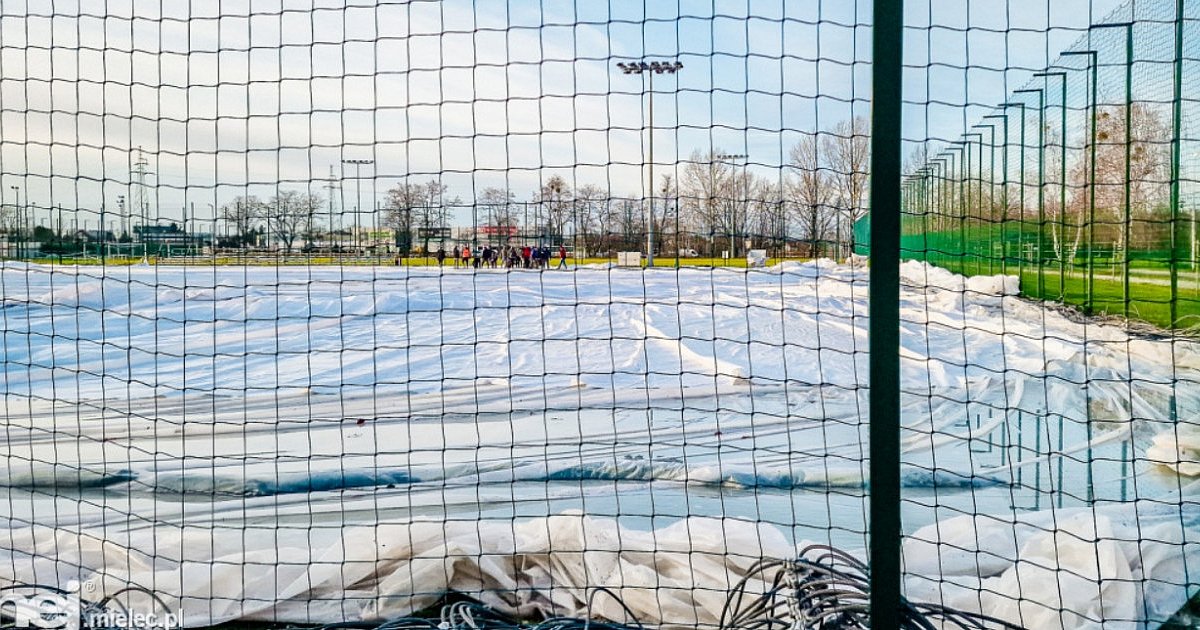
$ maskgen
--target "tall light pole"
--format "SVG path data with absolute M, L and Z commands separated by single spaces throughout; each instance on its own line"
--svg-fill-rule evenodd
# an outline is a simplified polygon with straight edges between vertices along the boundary
M 330 163 L 328 182 L 324 187 L 328 190 L 328 231 L 326 241 L 326 247 L 331 257 L 334 252 L 333 246 L 334 234 L 334 198 L 337 190 L 340 190 L 340 185 L 335 178 L 334 173 L 334 167 Z
M 737 249 L 736 242 L 739 236 L 737 227 L 737 216 L 736 205 L 738 200 L 734 198 L 731 203 L 732 215 L 729 222 L 730 233 L 730 256 L 736 258 L 737 256 Z M 748 154 L 718 154 L 715 158 L 719 161 L 727 161 L 732 162 L 736 160 L 745 160 L 744 164 L 748 164 Z M 744 182 L 745 193 L 743 201 L 748 207 L 749 200 L 748 182 Z M 734 173 L 736 176 L 736 164 L 731 164 Z M 743 179 L 747 178 L 744 169 Z
M 122 234 L 126 234 L 125 209 L 125 201 L 126 199 L 124 195 L 118 195 L 117 198 L 118 208 L 120 220 L 120 230 Z M 101 231 L 105 229 L 102 220 Z M 118 241 L 121 236 L 118 235 Z
M 21 233 L 23 228 L 22 221 L 22 211 L 20 203 L 20 187 L 16 185 L 11 185 L 10 188 L 16 193 L 15 210 L 16 215 L 15 218 L 16 232 L 19 243 L 21 240 Z M 20 245 L 18 245 L 18 253 L 20 250 Z
M 373 164 L 375 160 L 369 159 L 343 159 L 341 163 L 354 165 L 355 169 L 356 189 L 354 220 L 354 228 L 353 245 L 357 253 L 358 246 L 359 218 L 359 214 L 361 210 L 361 200 L 360 196 L 361 190 L 361 181 L 360 172 L 361 166 Z
M 209 246 L 215 260 L 217 249 L 217 209 L 214 203 L 206 204 L 210 207 L 212 216 L 211 228 L 212 230 L 209 241 L 210 241 Z M 201 247 L 205 246 L 204 245 L 202 240 Z
M 653 81 L 654 75 L 666 73 L 675 74 L 684 67 L 680 61 L 641 61 L 626 63 L 620 62 L 615 65 L 625 74 L 646 74 L 649 78 L 648 94 L 649 110 L 648 120 L 649 130 L 649 195 L 647 245 L 647 267 L 654 267 L 653 227 L 654 195 L 654 189 L 655 183 L 653 171 L 654 164 L 653 149 L 654 144 L 653 101 L 654 96 Z

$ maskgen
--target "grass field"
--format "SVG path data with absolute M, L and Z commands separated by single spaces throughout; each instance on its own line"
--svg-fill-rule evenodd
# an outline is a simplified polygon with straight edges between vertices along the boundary
M 102 263 L 109 265 L 133 265 L 145 263 L 171 265 L 342 265 L 367 266 L 372 265 L 395 265 L 396 259 L 390 256 L 333 257 L 326 255 L 310 255 L 302 254 L 280 255 L 254 254 L 238 255 L 224 253 L 216 256 L 172 257 L 141 257 L 109 256 Z M 747 264 L 746 258 L 734 258 L 728 259 L 704 257 L 655 257 L 654 268 L 672 268 L 676 266 L 746 268 Z M 102 261 L 97 257 L 55 257 L 31 258 L 30 263 L 46 264 L 100 265 Z M 412 256 L 400 259 L 400 266 L 437 266 L 435 257 Z M 567 263 L 569 267 L 615 263 L 617 259 L 593 257 L 577 261 L 569 258 Z M 808 258 L 768 258 L 767 265 L 773 265 L 785 260 L 804 261 Z M 449 268 L 455 267 L 451 260 L 447 259 L 443 266 Z M 558 258 L 551 260 L 551 270 L 558 266 Z M 647 264 L 643 258 L 643 268 Z
M 1056 264 L 1040 268 L 1009 263 L 1003 272 L 1021 277 L 1021 295 L 1031 298 L 1059 302 L 1078 307 L 1085 313 L 1121 317 L 1142 321 L 1163 328 L 1200 329 L 1200 285 L 1191 269 L 1180 271 L 1177 277 L 1177 293 L 1172 300 L 1169 269 L 1149 264 L 1131 265 L 1129 291 L 1127 296 L 1120 266 L 1106 265 L 1095 269 L 1093 275 L 1093 294 L 1089 301 L 1087 286 L 1087 269 L 1080 267 L 1068 267 L 1065 277 Z M 940 260 L 938 265 L 967 276 L 1001 273 L 1001 266 L 991 261 L 959 261 Z
M 1200 280 L 1190 268 L 1178 273 L 1178 292 L 1172 309 L 1169 266 L 1148 261 L 1131 261 L 1130 293 L 1126 296 L 1119 266 L 1110 265 L 1098 266 L 1094 272 L 1093 283 L 1094 295 L 1088 300 L 1086 269 L 1080 266 L 1068 267 L 1064 279 L 1057 264 L 1051 264 L 1041 268 L 1010 262 L 1002 266 L 999 261 L 974 259 L 957 260 L 943 256 L 935 264 L 966 276 L 1004 274 L 1021 276 L 1021 294 L 1029 298 L 1059 302 L 1078 307 L 1085 313 L 1130 318 L 1163 328 L 1200 329 Z M 274 255 L 255 254 L 160 258 L 124 257 L 108 257 L 102 263 L 109 265 L 161 264 L 166 265 L 218 265 L 353 266 L 396 265 L 396 259 L 391 257 L 336 257 L 298 254 Z M 693 267 L 747 268 L 745 257 L 728 259 L 704 257 L 677 258 L 668 256 L 655 258 L 654 268 Z M 42 257 L 29 262 L 46 264 L 99 265 L 102 261 L 96 257 Z M 434 257 L 414 256 L 400 259 L 400 266 L 436 266 Z M 568 258 L 568 267 L 598 265 L 617 262 L 610 258 L 588 258 L 577 261 Z M 767 265 L 783 262 L 784 258 L 768 258 Z M 456 269 L 448 260 L 443 266 L 449 269 Z M 556 259 L 551 262 L 550 270 L 556 270 Z

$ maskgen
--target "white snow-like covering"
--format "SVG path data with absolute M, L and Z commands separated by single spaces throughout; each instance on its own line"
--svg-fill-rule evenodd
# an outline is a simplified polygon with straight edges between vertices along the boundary
M 715 624 L 725 592 L 759 556 L 789 556 L 807 538 L 862 552 L 866 517 L 868 266 L 823 260 L 753 270 L 597 268 L 549 272 L 405 268 L 271 267 L 55 267 L 6 263 L 0 269 L 5 434 L 0 490 L 9 511 L 0 549 L 0 583 L 90 580 L 100 594 L 132 581 L 172 599 L 193 626 L 242 618 L 324 622 L 399 615 L 430 603 L 445 589 L 463 590 L 515 614 L 581 614 L 591 586 L 613 587 L 646 623 Z M 1016 277 L 964 277 L 912 261 L 901 268 L 903 472 L 908 596 L 992 614 L 1029 627 L 1151 627 L 1182 606 L 1200 574 L 1200 504 L 1187 476 L 1199 473 L 1200 346 L 1184 339 L 1133 335 L 1117 326 L 1080 322 L 1019 297 Z M 615 620 L 623 614 L 611 601 L 597 612 Z
M 1200 424 L 1192 423 L 1180 423 L 1162 431 L 1153 437 L 1149 446 L 1146 450 L 1146 457 L 1151 461 L 1173 470 L 1184 476 L 1193 477 L 1200 476 Z

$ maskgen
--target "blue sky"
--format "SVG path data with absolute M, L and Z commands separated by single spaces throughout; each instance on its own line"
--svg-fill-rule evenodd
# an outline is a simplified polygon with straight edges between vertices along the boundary
M 614 62 L 645 57 L 677 59 L 686 67 L 676 76 L 660 75 L 655 82 L 655 160 L 657 173 L 671 172 L 695 150 L 747 153 L 752 171 L 777 179 L 783 176 L 787 151 L 801 133 L 828 128 L 870 108 L 870 21 L 869 0 L 755 1 L 572 1 L 463 0 L 367 3 L 291 0 L 171 3 L 90 0 L 22 3 L 4 0 L 0 15 L 0 190 L 12 204 L 11 185 L 21 186 L 23 201 L 92 209 L 129 191 L 131 148 L 144 147 L 155 173 L 150 215 L 177 219 L 184 204 L 194 204 L 199 217 L 244 191 L 269 196 L 277 186 L 318 188 L 342 159 L 373 159 L 362 172 L 364 207 L 398 182 L 439 178 L 467 202 L 488 186 L 507 186 L 523 199 L 553 174 L 625 195 L 642 195 L 647 160 L 644 80 L 616 71 Z M 927 1 L 907 3 L 905 136 L 910 143 L 951 141 L 1116 7 L 1116 0 Z M 339 204 L 354 207 L 354 182 L 346 179 Z

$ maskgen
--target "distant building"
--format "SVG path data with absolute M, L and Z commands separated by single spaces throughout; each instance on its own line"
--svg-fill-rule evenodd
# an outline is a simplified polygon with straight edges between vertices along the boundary
M 189 235 L 174 223 L 166 225 L 134 225 L 133 230 L 135 242 L 169 245 L 183 245 L 189 243 Z
M 75 239 L 89 243 L 108 242 L 112 242 L 116 240 L 112 231 L 106 230 L 78 230 L 75 234 Z
M 14 258 L 18 259 L 33 258 L 41 255 L 41 243 L 36 241 L 11 241 L 5 240 L 0 242 L 0 258 Z
M 185 232 L 178 224 L 171 223 L 164 225 L 138 225 L 133 227 L 134 238 L 135 242 L 169 247 L 174 245 L 179 247 L 212 244 L 212 235 L 208 233 Z

